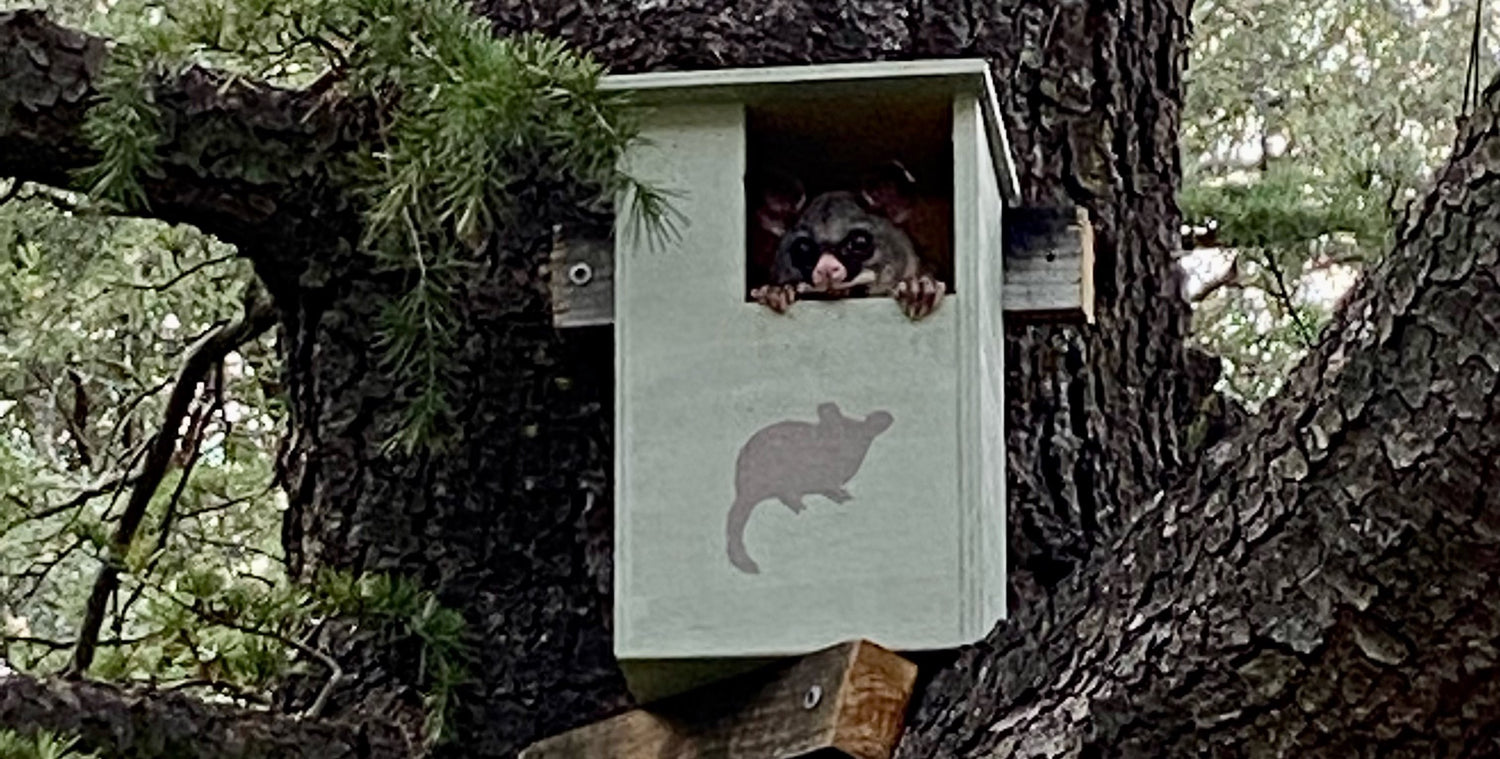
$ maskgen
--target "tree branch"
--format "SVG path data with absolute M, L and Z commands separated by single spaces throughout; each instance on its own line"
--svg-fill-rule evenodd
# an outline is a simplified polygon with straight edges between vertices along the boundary
M 318 757 L 322 759 L 409 759 L 420 752 L 409 743 L 397 725 L 377 714 L 363 721 L 307 720 L 231 704 L 207 703 L 180 692 L 163 692 L 142 688 L 125 689 L 92 682 L 44 681 L 18 675 L 0 678 L 0 725 L 15 725 L 80 735 L 80 748 L 115 756 L 172 756 L 187 759 L 218 759 L 247 756 L 282 757 Z
M 103 495 L 133 481 L 134 477 L 126 475 L 118 475 L 99 482 L 75 494 L 67 500 L 55 505 L 44 507 L 34 512 L 30 510 L 30 505 L 14 498 L 14 500 L 29 512 L 15 522 L 0 528 L 0 537 L 2 537 L 17 525 L 29 521 L 46 519 L 79 507 L 96 497 Z
M 33 562 L 23 571 L 12 577 L 29 579 L 33 581 L 29 589 L 23 593 L 19 597 L 8 599 L 11 603 L 19 603 L 29 601 L 42 587 L 48 575 L 65 559 L 89 541 L 86 537 L 78 536 L 64 548 L 60 550 L 48 561 Z M 39 542 L 45 543 L 50 542 L 50 538 Z
M 161 292 L 171 288 L 193 274 L 208 268 L 230 262 L 238 256 L 231 254 L 205 260 L 185 269 L 168 279 L 160 283 L 138 282 L 112 281 L 107 284 L 114 286 L 140 290 L 145 290 Z
M 1485 755 L 1497 734 L 1500 687 L 1495 657 L 1472 653 L 1493 650 L 1500 613 L 1491 591 L 1500 580 L 1500 495 L 1493 486 L 1500 471 L 1500 120 L 1492 87 L 1488 107 L 1477 114 L 1430 195 L 1416 206 L 1393 251 L 1367 272 L 1286 386 L 1234 435 L 1209 449 L 1191 476 L 1158 494 L 1130 525 L 1042 603 L 1023 609 L 932 682 L 902 742 L 898 757 L 1275 755 L 1300 757 Z
M 1292 320 L 1305 347 L 1309 347 L 1314 343 L 1316 336 L 1310 326 L 1306 324 L 1296 306 L 1286 282 L 1284 274 L 1277 260 L 1274 252 L 1269 250 L 1261 250 L 1262 256 L 1266 270 L 1272 277 L 1274 289 L 1268 289 L 1269 293 L 1280 303 L 1283 309 Z
M 192 347 L 178 373 L 160 425 L 147 452 L 141 473 L 136 480 L 88 599 L 69 674 L 73 677 L 83 677 L 92 663 L 97 639 L 104 620 L 107 601 L 117 588 L 121 566 L 152 499 L 167 472 L 175 453 L 181 424 L 208 371 L 229 353 L 271 327 L 275 320 L 275 309 L 258 297 L 253 287 L 248 293 L 241 313 L 236 319 L 209 332 Z
M 263 630 L 231 620 L 206 616 L 205 621 L 249 634 L 270 638 L 296 649 L 303 654 L 318 660 L 329 670 L 329 674 L 314 700 L 299 716 L 303 718 L 315 718 L 321 716 L 334 689 L 343 681 L 344 671 L 333 657 L 315 647 L 295 638 L 270 631 Z
M 62 650 L 76 647 L 76 641 L 61 641 L 31 636 L 15 635 L 0 633 L 0 645 L 19 644 L 39 646 L 53 650 Z M 158 631 L 130 638 L 113 638 L 99 640 L 96 645 L 100 647 L 116 647 L 139 644 L 162 636 L 165 631 Z
M 337 240 L 358 238 L 359 214 L 337 179 L 329 174 L 333 156 L 355 151 L 362 134 L 359 109 L 320 93 L 288 90 L 196 68 L 158 86 L 152 100 L 169 126 L 158 149 L 159 174 L 141 178 L 151 216 L 173 223 L 187 223 L 237 246 L 240 254 L 251 258 L 275 297 L 295 291 L 309 248 L 334 249 Z M 58 26 L 37 10 L 0 12 L 0 50 L 33 51 L 8 57 L 0 70 L 0 176 L 57 187 L 72 187 L 74 173 L 93 164 L 97 155 L 82 133 L 88 106 L 99 96 L 94 86 L 108 53 L 103 39 Z M 233 154 L 257 172 L 252 176 L 225 169 L 216 157 Z

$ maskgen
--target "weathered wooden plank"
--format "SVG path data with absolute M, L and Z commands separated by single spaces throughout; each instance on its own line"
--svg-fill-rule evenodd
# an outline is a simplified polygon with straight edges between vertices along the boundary
M 548 266 L 548 274 L 553 306 L 554 324 L 558 327 L 576 327 L 612 324 L 614 316 L 614 247 L 612 237 L 605 233 L 588 234 L 560 228 L 554 231 L 554 242 Z
M 1093 246 L 1092 226 L 1084 209 L 1068 207 L 1019 207 L 1007 209 L 1004 218 L 1004 284 L 1002 302 L 1007 318 L 1031 321 L 1081 321 L 1092 323 L 1094 319 Z
M 1093 231 L 1084 208 L 1022 207 L 1005 209 L 1002 308 L 1008 318 L 1034 322 L 1075 321 L 1094 322 Z M 550 279 L 554 305 L 554 323 L 559 327 L 591 326 L 614 322 L 613 284 L 614 254 L 612 238 L 597 234 L 587 235 L 573 231 L 557 235 L 550 264 Z
M 671 698 L 538 742 L 521 753 L 522 759 L 694 759 L 709 757 L 732 759 L 789 759 L 821 752 L 861 759 L 889 758 L 902 729 L 904 715 L 917 672 L 915 664 L 868 641 L 853 641 Z

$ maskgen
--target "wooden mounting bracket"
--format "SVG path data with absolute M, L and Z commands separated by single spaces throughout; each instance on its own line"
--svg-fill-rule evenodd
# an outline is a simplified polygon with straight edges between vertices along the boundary
M 553 230 L 553 243 L 547 267 L 555 327 L 576 327 L 613 324 L 614 302 L 614 240 L 611 234 L 596 231 L 584 232 L 559 226 Z
M 1024 206 L 1006 209 L 1003 218 L 1003 307 L 1007 318 L 1036 322 L 1094 322 L 1093 230 L 1086 210 L 1081 207 Z
M 815 754 L 867 759 L 888 759 L 900 734 L 918 668 L 913 663 L 867 640 L 845 643 L 676 696 L 535 743 L 521 753 L 521 759 L 693 759 L 722 756 L 728 759 L 789 759 Z
M 1007 318 L 1032 322 L 1094 322 L 1093 231 L 1085 209 L 1070 207 L 1020 207 L 1005 209 L 1002 226 L 1003 284 L 1001 304 Z M 548 269 L 555 326 L 574 327 L 611 324 L 614 319 L 614 242 L 608 234 L 557 229 Z

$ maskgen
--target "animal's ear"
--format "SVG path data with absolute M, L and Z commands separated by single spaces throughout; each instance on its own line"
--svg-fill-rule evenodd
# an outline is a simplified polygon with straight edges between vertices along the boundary
M 861 198 L 869 209 L 883 214 L 897 224 L 902 224 L 909 218 L 913 208 L 916 180 L 899 161 L 891 160 L 879 168 L 866 179 L 861 191 Z
M 843 418 L 839 408 L 834 402 L 824 402 L 818 406 L 817 411 L 820 421 L 830 423 L 839 421 Z
M 777 237 L 784 235 L 800 213 L 806 202 L 805 191 L 801 182 L 790 175 L 777 173 L 766 177 L 761 191 L 761 202 L 756 214 L 757 223 L 766 231 Z

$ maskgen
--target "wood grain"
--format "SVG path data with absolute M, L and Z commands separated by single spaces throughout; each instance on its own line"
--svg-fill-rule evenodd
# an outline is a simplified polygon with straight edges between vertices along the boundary
M 1004 285 L 1002 303 L 1007 317 L 1027 320 L 1063 322 L 1081 321 L 1092 323 L 1094 319 L 1093 250 L 1092 226 L 1084 208 L 1019 207 L 1006 209 L 1004 224 Z
M 901 732 L 905 710 L 916 676 L 916 665 L 873 643 L 861 640 L 840 644 L 815 653 L 687 693 L 540 741 L 521 753 L 522 759 L 696 759 L 707 756 L 734 759 L 790 759 L 814 754 L 873 759 L 889 757 Z
M 577 231 L 559 228 L 554 231 L 553 245 L 548 264 L 548 277 L 552 298 L 554 324 L 558 327 L 579 327 L 611 324 L 614 316 L 614 290 L 613 275 L 614 251 L 613 238 L 607 233 L 583 234 Z

